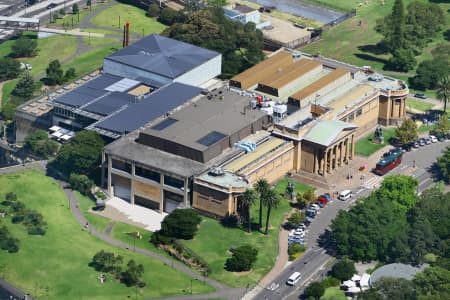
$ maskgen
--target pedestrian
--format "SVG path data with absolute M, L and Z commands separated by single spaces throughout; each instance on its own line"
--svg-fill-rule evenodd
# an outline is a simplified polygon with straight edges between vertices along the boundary
M 416 163 L 414 159 L 413 164 L 413 168 L 415 168 L 416 167 Z
M 87 223 L 86 221 L 85 227 L 87 230 L 89 226 L 88 221 Z

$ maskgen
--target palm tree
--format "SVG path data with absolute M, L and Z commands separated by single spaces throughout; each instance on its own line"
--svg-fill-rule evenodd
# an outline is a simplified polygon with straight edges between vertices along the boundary
M 246 191 L 241 195 L 240 199 L 242 203 L 247 209 L 248 216 L 247 214 L 248 222 L 248 231 L 250 234 L 251 230 L 251 206 L 254 205 L 257 199 L 257 195 L 253 189 L 246 189 Z
M 264 203 L 268 206 L 267 207 L 266 226 L 264 235 L 265 234 L 266 236 L 268 233 L 269 220 L 270 218 L 271 209 L 274 208 L 278 207 L 278 206 L 280 202 L 280 198 L 276 191 L 272 189 L 269 189 L 267 192 L 265 200 L 266 202 Z
M 446 76 L 439 80 L 439 81 L 437 85 L 437 91 L 436 93 L 437 97 L 439 100 L 444 102 L 444 113 L 445 115 L 446 111 L 447 102 L 450 101 L 450 83 L 449 76 Z
M 266 179 L 262 178 L 261 178 L 255 183 L 254 187 L 257 192 L 258 192 L 260 199 L 259 219 L 259 228 L 262 228 L 262 217 L 263 207 L 266 201 L 265 202 L 266 195 L 268 190 L 270 190 L 270 186 Z

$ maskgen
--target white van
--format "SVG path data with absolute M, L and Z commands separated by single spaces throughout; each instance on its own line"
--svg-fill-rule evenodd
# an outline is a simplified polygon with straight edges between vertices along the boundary
M 345 201 L 351 198 L 352 196 L 352 192 L 349 190 L 345 190 L 341 192 L 340 191 L 338 198 L 340 200 Z
M 293 286 L 294 285 L 301 279 L 301 273 L 299 272 L 294 272 L 288 279 L 286 283 L 289 285 Z

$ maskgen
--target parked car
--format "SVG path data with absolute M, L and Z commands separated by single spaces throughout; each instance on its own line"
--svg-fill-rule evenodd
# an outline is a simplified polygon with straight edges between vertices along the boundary
M 432 143 L 436 143 L 438 140 L 435 136 L 431 135 L 429 136 L 431 137 L 429 137 Z
M 318 206 L 319 205 L 314 203 L 310 205 L 310 208 L 315 210 L 319 210 L 321 208 Z
M 420 143 L 421 142 L 418 141 L 414 142 L 413 147 L 415 148 L 419 148 L 420 147 Z
M 419 140 L 419 145 L 421 146 L 425 146 L 426 145 L 425 140 L 425 138 L 424 140 L 423 138 Z
M 51 9 L 57 6 L 59 4 L 53 3 L 49 3 L 51 4 L 48 4 L 46 8 L 49 9 Z
M 431 138 L 425 138 L 425 144 L 428 145 L 432 143 L 432 142 Z
M 445 141 L 446 137 L 445 139 L 445 136 L 442 135 L 438 137 L 438 141 L 441 142 Z
M 427 99 L 427 96 L 425 94 L 421 93 L 416 93 L 414 96 L 414 97 L 422 99 Z
M 327 202 L 318 201 L 317 203 L 319 206 L 321 208 L 325 207 L 326 204 L 323 204 Z

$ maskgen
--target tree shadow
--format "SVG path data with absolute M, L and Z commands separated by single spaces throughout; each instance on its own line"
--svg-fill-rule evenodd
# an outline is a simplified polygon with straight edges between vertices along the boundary
M 363 60 L 371 61 L 376 62 L 382 63 L 386 65 L 387 63 L 388 65 L 388 60 L 376 57 L 375 56 L 361 53 L 355 53 L 354 56 Z
M 438 181 L 443 180 L 443 176 L 439 167 L 437 163 L 438 162 L 434 162 L 433 164 L 426 169 L 431 175 L 433 179 L 436 182 L 440 182 Z
M 336 256 L 336 247 L 335 240 L 332 238 L 330 229 L 329 231 L 327 228 L 318 238 L 318 245 L 324 249 L 326 250 L 327 254 L 331 255 L 332 256 Z
M 367 52 L 375 55 L 379 55 L 388 53 L 388 52 L 384 44 L 382 43 L 378 43 L 376 44 L 372 44 L 362 45 L 357 47 L 360 51 Z

